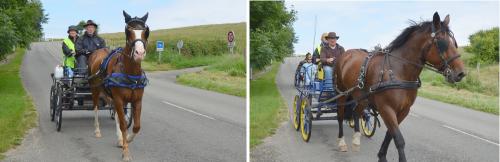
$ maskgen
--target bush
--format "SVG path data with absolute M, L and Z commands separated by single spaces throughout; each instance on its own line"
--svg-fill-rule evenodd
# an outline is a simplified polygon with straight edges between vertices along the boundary
M 465 48 L 466 51 L 473 54 L 472 58 L 467 62 L 471 65 L 474 65 L 478 63 L 484 64 L 499 63 L 499 27 L 494 28 L 489 30 L 482 30 L 469 36 L 470 45 Z

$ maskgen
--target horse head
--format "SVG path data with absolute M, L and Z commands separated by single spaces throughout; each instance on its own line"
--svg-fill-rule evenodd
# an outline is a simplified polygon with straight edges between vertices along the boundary
M 448 82 L 453 83 L 461 81 L 462 78 L 465 77 L 465 67 L 463 61 L 459 59 L 460 55 L 457 49 L 458 47 L 455 39 L 448 25 L 450 21 L 450 17 L 448 14 L 442 22 L 439 15 L 436 11 L 435 11 L 432 21 L 430 25 L 430 32 L 428 35 L 428 50 L 424 54 L 424 59 L 428 62 L 445 76 Z
M 125 18 L 126 27 L 125 25 L 126 42 L 126 46 L 131 49 L 130 54 L 126 54 L 131 58 L 137 63 L 139 63 L 143 60 L 146 55 L 146 50 L 149 34 L 150 31 L 148 26 L 146 25 L 146 21 L 148 17 L 148 13 L 147 13 L 142 17 L 141 18 L 135 17 L 133 18 L 128 14 L 124 11 L 123 10 L 123 14 Z

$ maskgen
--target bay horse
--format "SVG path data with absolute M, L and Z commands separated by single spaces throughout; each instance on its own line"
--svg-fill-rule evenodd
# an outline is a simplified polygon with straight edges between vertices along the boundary
M 368 106 L 379 112 L 387 128 L 386 134 L 380 149 L 377 155 L 380 161 L 385 162 L 388 146 L 393 138 L 399 155 L 399 161 L 406 161 L 404 150 L 405 146 L 405 141 L 401 132 L 398 127 L 408 114 L 417 96 L 417 90 L 421 84 L 419 76 L 424 67 L 443 75 L 449 83 L 459 82 L 465 76 L 464 63 L 459 58 L 456 41 L 449 27 L 450 18 L 448 14 L 442 22 L 439 15 L 436 11 L 432 21 L 426 21 L 418 23 L 412 21 L 412 25 L 403 30 L 404 31 L 383 50 L 368 53 L 367 51 L 358 49 L 352 49 L 348 50 L 341 56 L 337 60 L 334 73 L 336 80 L 337 89 L 346 95 L 339 98 L 338 103 L 340 104 L 338 117 L 339 125 L 338 146 L 341 151 L 347 151 L 347 146 L 343 138 L 342 121 L 345 104 L 354 100 L 356 105 L 354 109 L 356 115 L 360 117 L 364 108 Z M 359 147 L 360 143 L 359 127 L 353 137 L 353 147 Z
M 115 120 L 117 128 L 118 145 L 122 147 L 122 156 L 124 161 L 131 160 L 128 147 L 128 143 L 133 141 L 140 129 L 140 125 L 142 102 L 142 97 L 144 92 L 144 88 L 147 83 L 147 79 L 144 72 L 141 67 L 141 61 L 145 58 L 146 52 L 147 42 L 149 35 L 149 27 L 145 24 L 149 14 L 147 13 L 141 18 L 135 17 L 133 18 L 123 10 L 126 26 L 125 25 L 126 44 L 124 49 L 115 50 L 115 53 L 107 54 L 110 52 L 106 49 L 96 50 L 89 58 L 89 74 L 94 74 L 88 78 L 91 86 L 92 96 L 95 113 L 95 117 L 96 137 L 100 137 L 99 123 L 97 117 L 99 100 L 100 96 L 105 95 L 112 99 L 115 112 Z M 133 127 L 131 135 L 127 136 L 127 124 L 126 122 L 124 108 L 130 102 L 132 106 Z M 122 137 L 127 137 L 126 139 Z

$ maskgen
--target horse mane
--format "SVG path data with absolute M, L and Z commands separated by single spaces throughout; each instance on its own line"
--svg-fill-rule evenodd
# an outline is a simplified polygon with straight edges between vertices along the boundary
M 432 21 L 423 21 L 419 23 L 418 23 L 413 20 L 409 20 L 410 26 L 404 29 L 402 33 L 393 40 L 386 48 L 387 50 L 392 51 L 401 47 L 412 37 L 413 33 L 418 32 L 418 33 L 427 32 L 431 32 L 431 30 L 433 23 Z M 454 39 L 453 33 L 449 28 L 446 24 L 445 26 L 441 21 L 441 29 Z M 455 46 L 457 46 L 456 41 L 455 42 Z

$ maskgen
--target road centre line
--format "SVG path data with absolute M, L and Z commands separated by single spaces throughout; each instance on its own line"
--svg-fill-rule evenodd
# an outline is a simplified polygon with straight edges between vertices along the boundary
M 189 109 L 185 108 L 182 107 L 166 101 L 161 101 L 164 103 L 172 106 L 185 111 L 190 112 L 197 115 L 205 117 L 212 120 L 216 120 L 216 119 L 207 115 L 202 114 Z
M 451 126 L 443 125 L 442 125 L 443 127 L 453 130 L 457 132 L 461 132 L 460 133 L 468 135 L 477 139 L 479 139 L 492 144 L 499 146 L 499 144 L 483 138 L 479 137 L 475 135 L 471 134 L 468 133 L 452 127 Z

